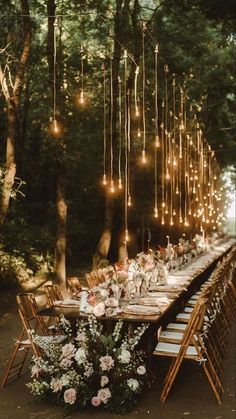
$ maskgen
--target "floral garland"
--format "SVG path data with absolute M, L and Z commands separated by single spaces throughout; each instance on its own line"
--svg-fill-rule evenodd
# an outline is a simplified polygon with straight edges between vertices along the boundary
M 133 331 L 132 336 L 126 333 L 122 335 L 123 321 L 117 322 L 112 333 L 108 334 L 103 331 L 103 327 L 94 316 L 89 316 L 87 324 L 81 320 L 77 325 L 76 333 L 72 333 L 69 322 L 63 317 L 61 323 L 67 337 L 67 343 L 56 345 L 52 342 L 47 344 L 41 342 L 41 338 L 34 336 L 35 341 L 43 350 L 43 357 L 33 357 L 33 365 L 31 369 L 32 382 L 26 384 L 35 396 L 48 399 L 59 404 L 76 408 L 90 407 L 95 409 L 102 408 L 112 411 L 123 413 L 131 409 L 137 402 L 140 394 L 148 383 L 148 378 L 145 363 L 145 353 L 135 348 L 144 332 L 148 328 L 149 324 L 142 324 Z

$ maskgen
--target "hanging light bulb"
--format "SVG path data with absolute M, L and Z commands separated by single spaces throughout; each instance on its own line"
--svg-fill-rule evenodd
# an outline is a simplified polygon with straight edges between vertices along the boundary
M 127 204 L 130 208 L 132 205 L 131 197 L 129 194 Z
M 146 151 L 144 150 L 142 150 L 142 163 L 145 164 L 146 164 L 147 161 L 146 156 Z
M 107 179 L 106 174 L 103 174 L 103 178 L 102 182 L 105 187 L 107 184 Z
M 84 92 L 85 91 L 81 90 L 78 98 L 78 105 L 83 106 L 84 106 L 85 102 Z
M 181 217 L 180 215 L 179 222 L 182 223 L 183 223 L 182 215 Z
M 118 188 L 121 189 L 123 188 L 122 184 L 122 180 L 120 177 L 118 180 Z
M 154 209 L 154 217 L 157 218 L 158 218 L 158 209 L 156 206 Z
M 177 210 L 173 209 L 173 216 L 176 216 L 176 211 Z
M 156 135 L 155 138 L 155 144 L 156 148 L 159 148 L 160 146 L 160 140 L 158 135 Z
M 173 226 L 174 224 L 173 217 L 171 217 L 170 220 L 170 226 Z
M 110 187 L 110 191 L 111 193 L 115 193 L 114 181 L 112 180 L 111 179 Z
M 129 242 L 130 240 L 129 232 L 127 228 L 125 231 L 125 240 L 124 238 L 125 242 Z
M 184 221 L 184 226 L 187 227 L 189 227 L 189 223 L 186 217 Z
M 177 161 L 175 157 L 173 161 L 173 166 L 176 167 L 177 167 Z
M 161 225 L 165 225 L 164 217 L 162 217 L 161 221 Z
M 170 174 L 168 169 L 167 168 L 166 179 L 169 180 L 170 180 Z
M 168 208 L 166 208 L 165 213 L 167 215 L 169 213 Z
M 138 128 L 137 133 L 137 137 L 140 138 L 141 138 L 141 130 L 142 129 Z

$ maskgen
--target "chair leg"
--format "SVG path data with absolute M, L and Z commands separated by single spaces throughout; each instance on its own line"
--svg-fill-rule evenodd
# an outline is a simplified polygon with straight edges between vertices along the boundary
M 14 378 L 19 378 L 26 360 L 30 348 L 24 348 L 25 352 L 23 358 L 20 362 L 15 363 L 16 358 L 19 351 L 21 347 L 20 343 L 17 343 L 12 355 L 8 363 L 7 368 L 5 373 L 1 384 L 1 386 L 2 390 L 8 382 Z

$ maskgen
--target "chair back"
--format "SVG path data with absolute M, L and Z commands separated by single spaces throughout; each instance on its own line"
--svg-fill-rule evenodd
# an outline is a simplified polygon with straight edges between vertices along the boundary
M 75 294 L 83 290 L 82 289 L 79 279 L 77 278 L 79 277 L 70 277 L 68 278 L 67 279 L 67 283 L 68 287 L 72 294 Z
M 62 300 L 64 299 L 60 289 L 57 285 L 45 285 L 44 288 L 46 293 L 49 306 L 53 306 L 55 301 Z

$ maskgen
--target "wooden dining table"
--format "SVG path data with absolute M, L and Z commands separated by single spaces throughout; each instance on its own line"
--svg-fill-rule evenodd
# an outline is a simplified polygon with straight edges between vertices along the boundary
M 157 286 L 155 291 L 148 294 L 151 298 L 154 294 L 158 300 L 158 295 L 166 294 L 168 301 L 166 304 L 161 303 L 159 313 L 151 314 L 145 314 L 127 313 L 125 309 L 125 302 L 123 302 L 121 309 L 122 311 L 113 316 L 105 316 L 97 317 L 97 320 L 102 322 L 109 330 L 118 320 L 122 320 L 127 327 L 134 328 L 139 324 L 148 322 L 149 326 L 141 339 L 150 360 L 157 341 L 157 332 L 160 327 L 163 327 L 174 319 L 188 300 L 200 287 L 209 277 L 219 261 L 230 251 L 234 244 L 234 241 L 230 240 L 207 253 L 199 257 L 181 270 L 169 273 L 169 284 Z M 50 317 L 58 317 L 62 315 L 73 323 L 77 320 L 88 318 L 88 314 L 81 312 L 79 303 L 71 305 L 61 302 L 61 304 L 42 309 L 38 311 L 38 315 Z M 174 285 L 173 278 L 176 282 Z

